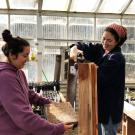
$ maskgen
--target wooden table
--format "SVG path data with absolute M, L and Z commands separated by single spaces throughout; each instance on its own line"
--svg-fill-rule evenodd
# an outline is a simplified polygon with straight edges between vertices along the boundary
M 127 102 L 124 102 L 124 113 L 122 123 L 122 135 L 135 135 L 135 106 L 132 105 Z

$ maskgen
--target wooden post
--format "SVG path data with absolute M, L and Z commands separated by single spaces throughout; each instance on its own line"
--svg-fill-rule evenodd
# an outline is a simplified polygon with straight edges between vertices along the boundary
M 75 107 L 76 100 L 76 96 L 77 82 L 77 69 L 76 71 L 74 64 L 76 63 L 74 61 L 69 59 L 68 72 L 67 87 L 67 101 L 71 103 L 72 107 Z
M 135 107 L 132 105 L 126 102 L 124 102 L 124 112 L 122 122 L 122 135 L 134 135 L 135 133 Z
M 98 135 L 98 119 L 97 112 L 98 114 L 97 107 L 97 69 L 95 64 L 91 63 L 89 64 L 79 64 L 78 75 L 79 73 L 79 113 L 78 111 L 79 115 L 78 117 L 79 121 L 79 128 L 78 135 Z
M 56 60 L 55 67 L 54 80 L 55 81 L 60 81 L 60 77 L 61 65 L 61 55 L 56 55 Z

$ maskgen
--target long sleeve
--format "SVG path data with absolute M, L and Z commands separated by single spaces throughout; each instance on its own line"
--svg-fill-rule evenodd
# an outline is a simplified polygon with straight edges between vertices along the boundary
M 21 81 L 23 79 L 24 80 L 24 84 L 26 87 L 27 90 L 28 88 L 28 95 L 30 103 L 33 104 L 41 105 L 48 104 L 51 102 L 50 100 L 44 97 L 39 95 L 35 92 L 34 91 L 29 89 L 28 85 L 24 72 L 20 70 L 20 77 L 22 78 Z
M 48 99 L 42 96 L 40 96 L 32 90 L 28 90 L 29 94 L 29 98 L 30 102 L 31 103 L 39 105 L 49 104 L 51 101 Z
M 57 125 L 50 123 L 44 119 L 43 119 L 39 116 L 33 113 L 31 106 L 29 101 L 28 92 L 25 85 L 23 85 L 23 80 L 18 80 L 22 78 L 19 78 L 15 76 L 17 75 L 4 71 L 3 71 L 0 76 L 1 80 L 0 81 L 0 87 L 1 85 L 0 91 L 1 89 L 0 98 L 0 104 L 5 112 L 3 117 L 0 123 L 0 126 L 2 121 L 4 122 L 6 121 L 6 117 L 8 117 L 9 120 L 8 120 L 6 125 L 3 125 L 5 129 L 15 130 L 15 134 L 13 135 L 24 135 L 28 134 L 37 135 L 60 135 L 64 133 L 64 125 L 62 124 L 57 124 Z
M 77 44 L 77 48 L 80 50 L 82 50 L 84 55 L 85 59 L 90 61 L 91 62 L 95 62 L 97 64 L 99 60 L 100 58 L 101 60 L 102 55 L 103 57 L 104 51 L 102 47 L 102 45 L 97 43 L 98 44 L 92 44 L 91 42 L 88 44 L 83 43 L 79 42 Z

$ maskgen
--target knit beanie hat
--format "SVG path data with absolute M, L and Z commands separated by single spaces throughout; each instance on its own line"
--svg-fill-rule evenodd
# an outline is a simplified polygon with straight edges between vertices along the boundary
M 120 38 L 124 38 L 127 34 L 127 29 L 121 25 L 119 25 L 115 23 L 112 24 L 106 27 L 114 29 L 117 33 Z

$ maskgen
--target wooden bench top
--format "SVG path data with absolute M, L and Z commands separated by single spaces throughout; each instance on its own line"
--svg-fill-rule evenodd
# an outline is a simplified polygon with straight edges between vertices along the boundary
M 125 114 L 129 117 L 135 121 L 135 106 L 134 106 L 131 104 L 125 101 L 124 104 L 124 114 Z

